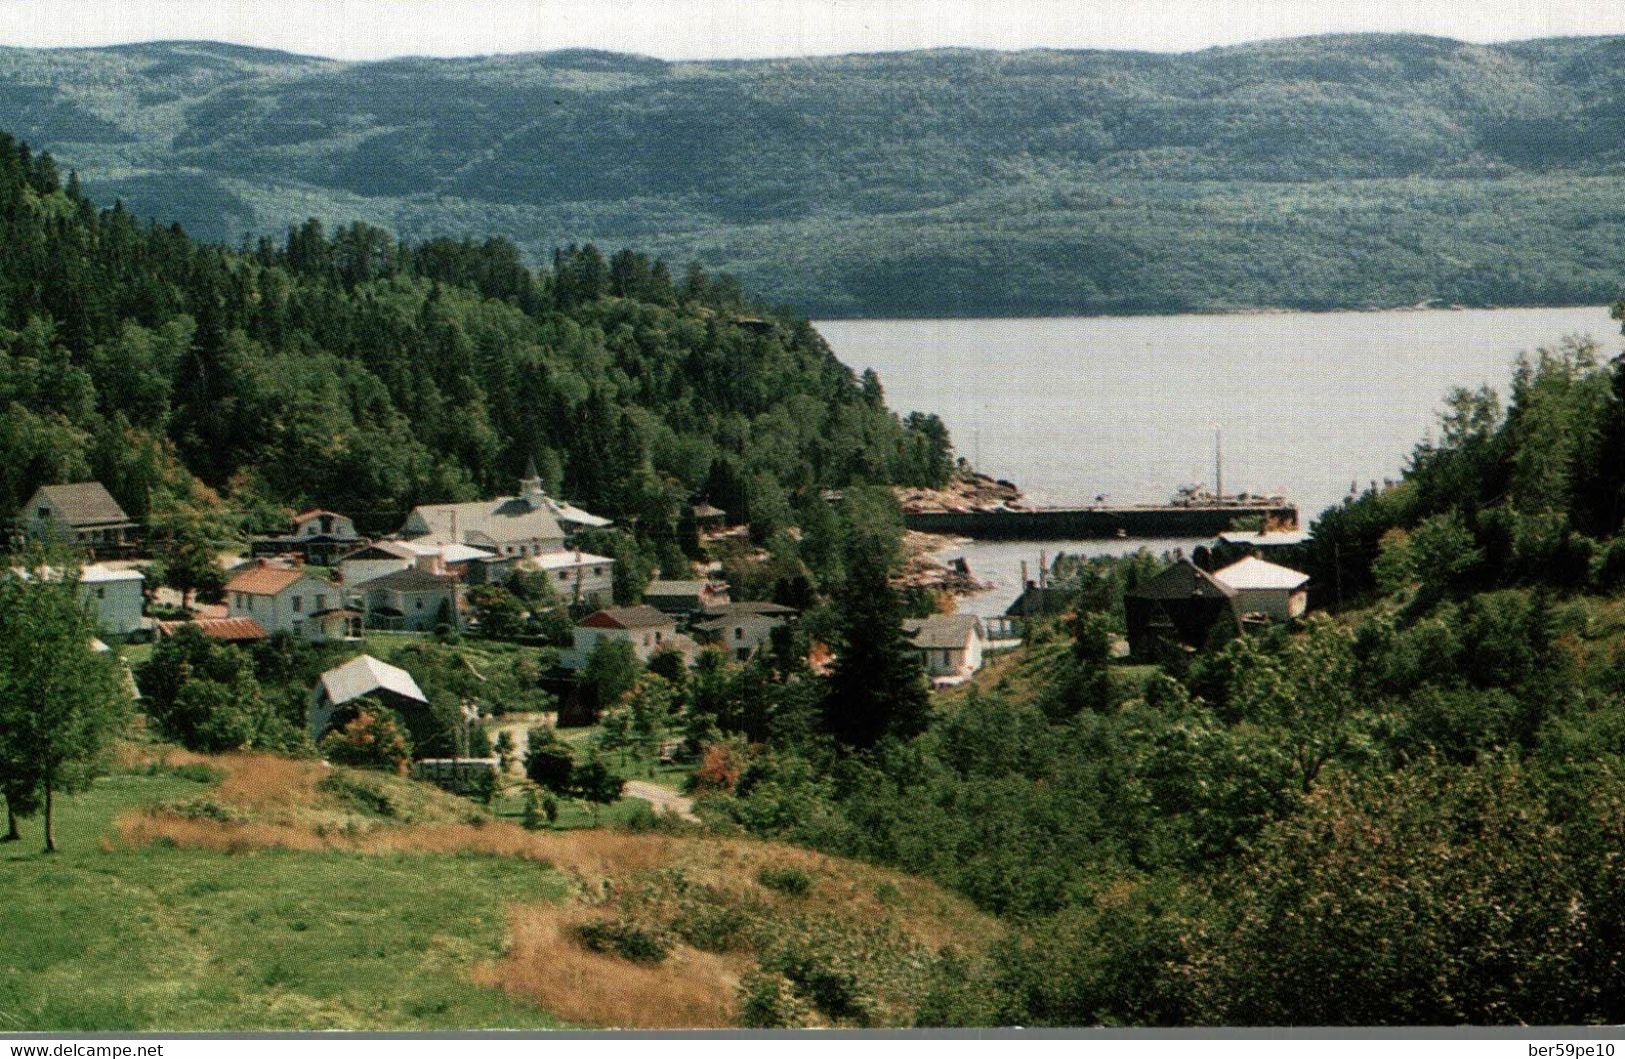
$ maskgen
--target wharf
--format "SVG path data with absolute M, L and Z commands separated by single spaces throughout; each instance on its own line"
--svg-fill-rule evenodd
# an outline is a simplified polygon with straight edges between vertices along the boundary
M 1044 540 L 1197 537 L 1212 537 L 1233 528 L 1238 519 L 1262 519 L 1264 524 L 1281 528 L 1297 528 L 1298 509 L 1286 501 L 1255 504 L 1234 504 L 1008 509 L 972 511 L 925 511 L 904 513 L 905 524 L 909 530 L 987 540 Z

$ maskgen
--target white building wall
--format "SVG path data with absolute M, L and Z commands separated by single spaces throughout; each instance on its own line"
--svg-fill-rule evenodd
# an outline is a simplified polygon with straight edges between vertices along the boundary
M 342 589 L 338 586 L 306 577 L 274 596 L 227 591 L 228 616 L 252 618 L 269 634 L 298 632 L 307 618 L 316 611 L 341 606 L 343 602 Z
M 1306 593 L 1302 590 L 1272 589 L 1246 589 L 1237 591 L 1236 608 L 1242 614 L 1261 613 L 1274 620 L 1283 621 L 1303 615 L 1306 605 Z
M 585 666 L 593 651 L 602 640 L 618 640 L 631 643 L 634 655 L 641 661 L 646 662 L 663 647 L 668 645 L 677 628 L 673 625 L 658 628 L 627 630 L 577 626 L 573 630 L 574 646 L 565 664 L 578 668 Z
M 99 631 L 104 634 L 122 636 L 131 634 L 143 628 L 143 580 L 139 578 L 82 583 L 80 587 L 81 597 L 94 610 Z

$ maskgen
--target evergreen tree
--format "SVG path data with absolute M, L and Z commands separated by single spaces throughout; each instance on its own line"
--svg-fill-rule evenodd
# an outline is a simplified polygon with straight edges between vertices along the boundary
M 835 601 L 841 617 L 841 644 L 823 704 L 824 729 L 842 743 L 858 749 L 871 747 L 887 735 L 907 739 L 925 730 L 929 711 L 928 692 L 918 656 L 902 630 L 903 611 L 897 594 L 889 582 L 891 552 L 878 546 L 869 533 L 853 533 L 846 558 L 847 578 Z

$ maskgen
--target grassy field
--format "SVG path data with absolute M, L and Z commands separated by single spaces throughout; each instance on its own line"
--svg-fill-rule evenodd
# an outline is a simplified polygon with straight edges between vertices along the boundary
M 737 1024 L 742 986 L 765 966 L 847 968 L 862 1020 L 802 1003 L 795 1024 L 904 1025 L 922 999 L 928 964 L 946 944 L 973 953 L 991 943 L 999 929 L 965 902 L 917 879 L 777 844 L 689 834 L 629 833 L 565 817 L 567 829 L 528 832 L 512 824 L 521 804 L 497 804 L 495 817 L 472 803 L 402 778 L 259 754 L 200 756 L 146 743 L 124 749 L 121 767 L 60 804 L 58 855 L 43 855 L 37 822 L 25 822 L 25 840 L 0 850 L 0 1031 L 134 1031 L 413 1030 L 559 1026 L 689 1027 Z M 597 926 L 657 940 L 666 955 L 653 962 L 591 947 L 581 930 Z M 606 825 L 642 811 L 629 799 L 605 812 Z
M 234 854 L 155 844 L 133 848 L 115 840 L 115 818 L 159 801 L 197 798 L 208 786 L 167 772 L 110 775 L 60 806 L 59 855 L 40 854 L 37 827 L 25 828 L 25 841 L 0 848 L 0 968 L 0 1027 L 7 1031 L 128 1030 L 197 1031 L 308 1029 L 422 1029 L 472 1027 L 550 1027 L 559 1023 L 542 1010 L 472 982 L 473 968 L 500 958 L 507 902 L 558 900 L 568 889 L 562 876 L 539 865 L 496 856 L 412 854 L 362 857 L 336 852 L 256 851 Z

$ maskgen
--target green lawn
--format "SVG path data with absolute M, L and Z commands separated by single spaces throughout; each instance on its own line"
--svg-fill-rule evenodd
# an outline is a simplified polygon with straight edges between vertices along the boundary
M 544 1012 L 468 982 L 469 968 L 497 957 L 504 936 L 504 903 L 562 897 L 563 877 L 530 863 L 488 856 L 308 854 L 272 851 L 233 855 L 159 847 L 131 851 L 102 846 L 118 813 L 154 801 L 198 795 L 200 784 L 170 775 L 120 774 L 99 780 L 90 791 L 61 802 L 58 855 L 42 855 L 37 821 L 26 822 L 24 842 L 0 846 L 0 1031 L 146 1030 L 181 1031 L 546 1027 L 558 1024 Z

